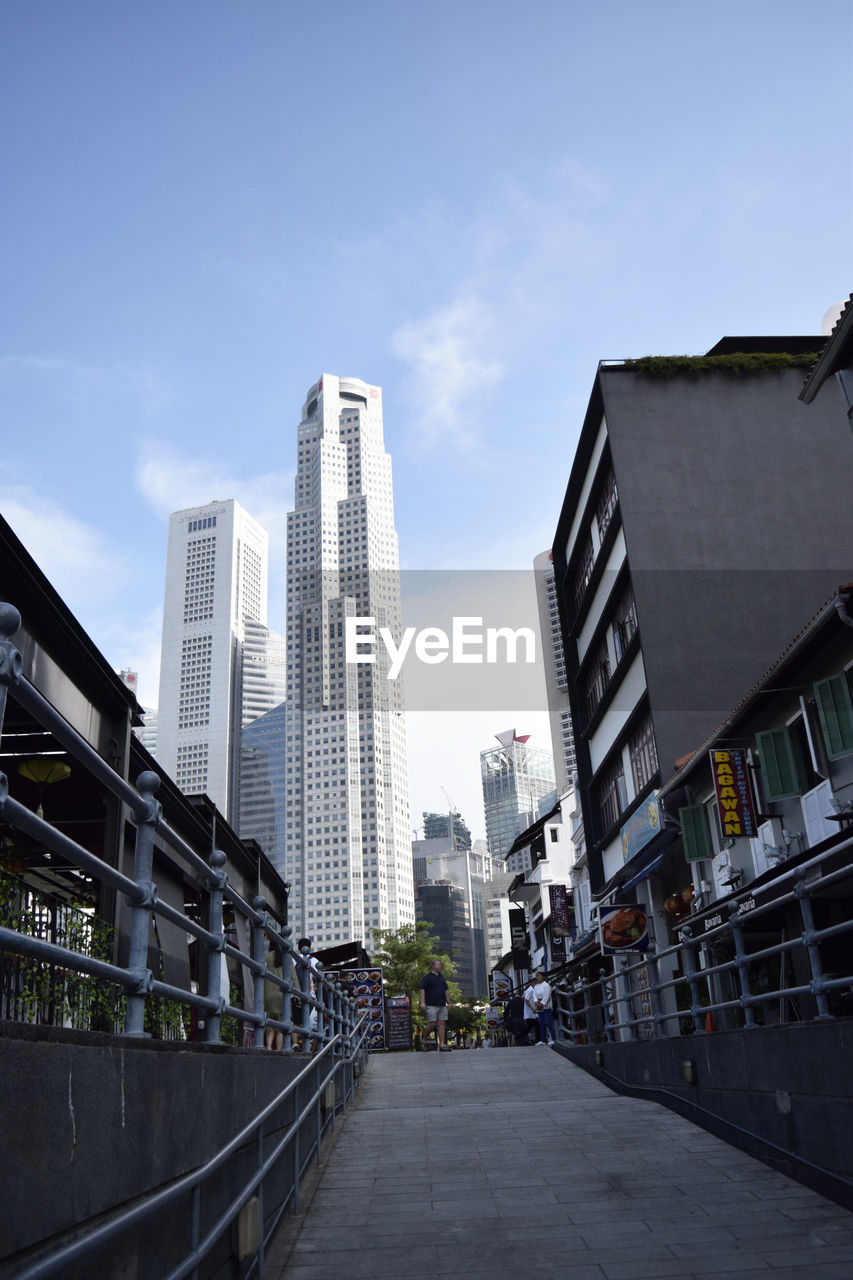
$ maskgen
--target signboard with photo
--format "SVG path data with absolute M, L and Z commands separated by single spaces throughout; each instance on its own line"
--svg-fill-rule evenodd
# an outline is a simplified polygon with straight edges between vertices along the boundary
M 508 975 L 498 969 L 492 970 L 492 997 L 494 1001 L 506 999 L 511 994 L 512 988 L 512 983 Z
M 340 970 L 342 984 L 346 984 L 356 1001 L 358 1015 L 366 1011 L 369 1020 L 368 1045 L 371 1051 L 383 1050 L 385 1046 L 385 1010 L 383 978 L 381 968 L 372 967 L 368 968 Z
M 649 921 L 643 904 L 630 903 L 599 907 L 599 937 L 602 954 L 617 954 L 632 950 L 647 951 L 649 943 Z

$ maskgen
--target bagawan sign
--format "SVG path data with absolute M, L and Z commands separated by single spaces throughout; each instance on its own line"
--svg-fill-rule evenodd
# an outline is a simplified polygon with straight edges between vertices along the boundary
M 723 838 L 755 837 L 757 833 L 751 783 L 745 751 L 737 750 L 711 750 L 710 755 L 718 808 L 721 834 Z

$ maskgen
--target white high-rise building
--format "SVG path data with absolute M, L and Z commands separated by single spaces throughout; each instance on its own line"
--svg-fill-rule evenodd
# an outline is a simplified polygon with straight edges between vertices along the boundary
M 283 874 L 291 882 L 290 910 L 293 926 L 320 947 L 361 938 L 369 944 L 373 928 L 397 928 L 415 919 L 402 687 L 399 680 L 389 680 L 386 647 L 377 643 L 374 663 L 346 662 L 346 619 L 367 616 L 399 637 L 401 623 L 398 549 L 394 521 L 390 456 L 384 448 L 381 389 L 358 380 L 325 375 L 308 392 L 299 426 L 294 510 L 288 513 L 287 592 L 287 756 L 286 850 Z
M 557 791 L 560 796 L 571 787 L 576 768 L 576 755 L 570 707 L 566 669 L 552 556 L 549 550 L 534 558 L 535 581 L 545 672 L 545 681 Z
M 158 717 L 157 759 L 186 794 L 206 793 L 234 826 L 238 821 L 241 726 L 269 709 L 283 698 L 280 648 L 276 678 L 276 638 L 266 629 L 268 561 L 268 535 L 261 525 L 233 499 L 173 513 L 169 523 Z

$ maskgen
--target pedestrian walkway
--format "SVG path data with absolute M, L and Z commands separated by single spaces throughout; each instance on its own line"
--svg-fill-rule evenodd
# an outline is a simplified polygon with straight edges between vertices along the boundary
M 691 1280 L 769 1280 L 777 1271 L 781 1280 L 849 1280 L 853 1274 L 853 1214 L 772 1170 L 655 1103 L 618 1096 L 550 1049 L 534 1048 L 374 1056 L 301 1222 L 279 1233 L 264 1273 L 275 1280 L 342 1280 L 487 1276 L 494 1280 L 552 1277 L 561 1280 Z

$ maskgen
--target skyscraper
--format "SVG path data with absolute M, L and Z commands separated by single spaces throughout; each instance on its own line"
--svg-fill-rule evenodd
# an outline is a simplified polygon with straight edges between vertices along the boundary
M 415 920 L 402 685 L 388 678 L 387 653 L 377 644 L 374 662 L 347 661 L 347 619 L 370 618 L 400 637 L 399 558 L 394 522 L 390 456 L 384 448 L 381 389 L 358 380 L 325 375 L 308 391 L 299 426 L 294 510 L 287 514 L 287 750 L 286 849 L 283 873 L 291 883 L 291 920 L 320 947 L 359 938 L 369 942 L 373 928 L 394 928 Z
M 576 768 L 576 758 L 566 668 L 552 555 L 549 550 L 534 558 L 534 571 L 545 672 L 545 680 L 557 790 L 561 796 L 570 788 Z
M 173 513 L 169 523 L 157 733 L 157 758 L 185 793 L 206 793 L 235 827 L 238 819 L 241 725 L 283 700 L 281 671 L 276 679 L 275 641 L 265 627 L 267 606 L 268 534 L 234 499 Z M 252 657 L 244 697 L 244 650 Z M 261 675 L 262 655 L 266 655 L 268 671 Z
M 553 756 L 550 752 L 529 747 L 527 736 L 518 737 L 513 729 L 495 736 L 500 746 L 483 751 L 480 756 L 487 838 L 491 855 L 499 869 L 516 836 L 540 814 L 540 802 L 546 797 L 556 796 Z M 524 871 L 529 852 L 525 851 L 506 860 L 506 871 Z

